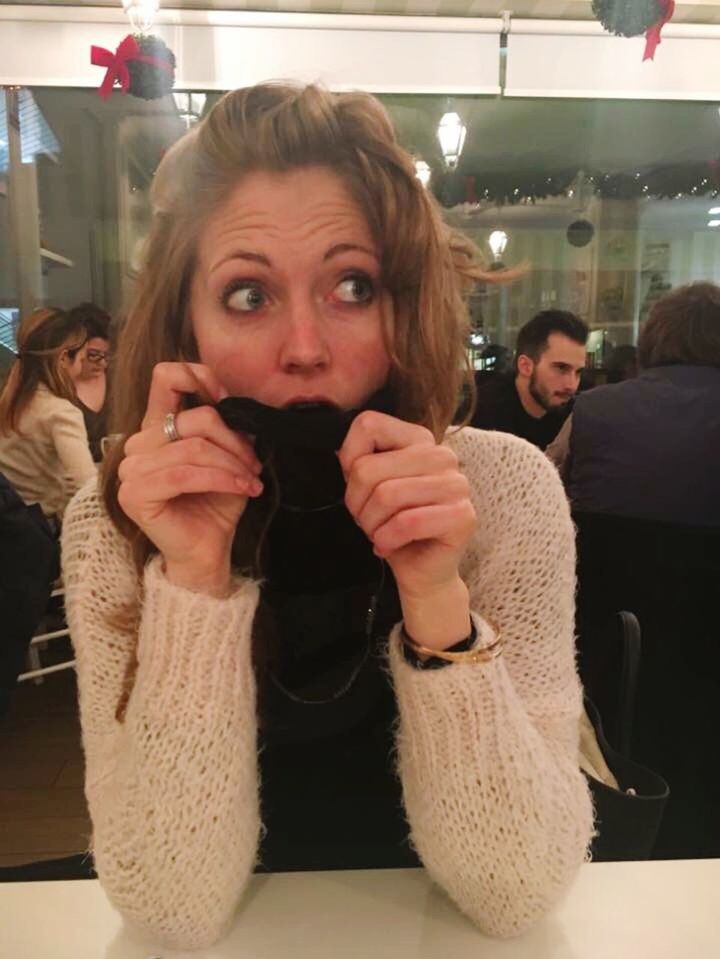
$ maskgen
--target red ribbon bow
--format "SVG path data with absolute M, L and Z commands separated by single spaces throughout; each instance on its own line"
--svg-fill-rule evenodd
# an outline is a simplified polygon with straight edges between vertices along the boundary
M 657 46 L 661 43 L 661 32 L 666 23 L 671 19 L 675 11 L 675 5 L 674 0 L 661 0 L 664 9 L 660 19 L 646 32 L 646 44 L 643 62 L 648 59 L 653 60 Z
M 120 84 L 122 94 L 127 94 L 130 83 L 130 77 L 127 62 L 134 60 L 151 64 L 168 72 L 172 70 L 169 64 L 160 58 L 142 54 L 139 46 L 133 35 L 128 35 L 119 44 L 114 54 L 109 50 L 96 46 L 91 46 L 91 64 L 106 67 L 106 74 L 98 91 L 99 95 L 105 99 L 111 95 L 116 81 Z

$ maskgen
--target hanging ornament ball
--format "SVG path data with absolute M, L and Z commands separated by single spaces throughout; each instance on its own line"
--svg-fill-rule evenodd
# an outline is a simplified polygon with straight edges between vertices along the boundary
M 632 37 L 644 34 L 663 17 L 665 6 L 663 0 L 592 0 L 592 11 L 597 20 L 601 23 L 605 30 L 613 34 L 626 37 Z
M 152 35 L 136 35 L 135 39 L 140 49 L 141 56 L 146 60 L 129 60 L 127 65 L 130 77 L 129 93 L 134 96 L 147 100 L 160 98 L 171 92 L 174 84 L 176 60 L 174 54 L 160 38 Z
M 593 225 L 590 221 L 581 219 L 573 222 L 568 226 L 566 235 L 568 241 L 572 246 L 579 247 L 586 247 L 592 240 L 594 235 L 595 229 Z

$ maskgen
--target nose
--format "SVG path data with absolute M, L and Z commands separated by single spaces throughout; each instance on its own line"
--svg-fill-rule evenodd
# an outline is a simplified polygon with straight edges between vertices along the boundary
M 290 373 L 313 373 L 326 369 L 330 362 L 330 352 L 326 329 L 319 306 L 309 296 L 290 304 L 280 358 L 281 366 L 284 371 Z
M 567 371 L 564 377 L 563 389 L 573 393 L 577 392 L 580 380 L 580 374 L 575 371 Z

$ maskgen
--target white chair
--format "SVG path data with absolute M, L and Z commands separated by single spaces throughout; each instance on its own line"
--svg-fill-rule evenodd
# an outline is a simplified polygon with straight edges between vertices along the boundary
M 62 628 L 49 631 L 36 633 L 32 638 L 28 651 L 28 660 L 29 670 L 17 676 L 17 683 L 32 680 L 37 684 L 43 683 L 44 676 L 69 669 L 74 667 L 75 663 L 74 659 L 69 660 L 43 667 L 40 658 L 40 651 L 47 648 L 48 641 L 70 636 L 69 630 L 65 622 Z M 51 599 L 64 596 L 64 589 L 61 584 L 51 592 Z M 46 618 L 44 616 L 40 623 L 39 629 L 44 628 Z

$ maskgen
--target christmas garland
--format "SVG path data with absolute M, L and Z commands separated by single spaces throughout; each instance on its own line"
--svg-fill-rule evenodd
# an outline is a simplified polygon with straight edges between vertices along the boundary
M 128 62 L 130 81 L 129 91 L 133 96 L 147 100 L 162 98 L 173 90 L 176 61 L 174 54 L 160 38 L 152 35 L 139 35 L 135 37 L 141 56 Z
M 524 175 L 508 173 L 486 174 L 473 174 L 447 173 L 433 181 L 433 188 L 442 206 L 449 208 L 465 204 L 469 207 L 486 204 L 500 206 L 533 203 L 549 197 L 569 196 L 580 170 L 568 169 L 549 176 Z M 720 195 L 720 159 L 703 163 L 669 165 L 639 173 L 604 173 L 585 169 L 585 188 L 601 198 L 622 199 L 666 199 Z
M 139 34 L 125 36 L 114 53 L 107 49 L 95 46 L 91 46 L 91 64 L 106 67 L 106 73 L 99 90 L 100 97 L 107 98 L 112 94 L 114 86 L 118 84 L 123 94 L 129 93 L 134 96 L 148 100 L 160 98 L 171 92 L 174 82 L 176 61 L 173 53 L 160 38 L 150 35 Z
M 626 37 L 634 37 L 644 34 L 662 18 L 665 10 L 665 4 L 660 0 L 592 0 L 592 11 L 594 15 L 601 23 L 605 30 L 615 35 Z
M 657 48 L 661 42 L 663 27 L 671 20 L 675 10 L 675 0 L 592 0 L 592 11 L 607 32 L 624 37 L 634 37 L 645 34 L 646 43 L 643 61 L 653 60 Z

